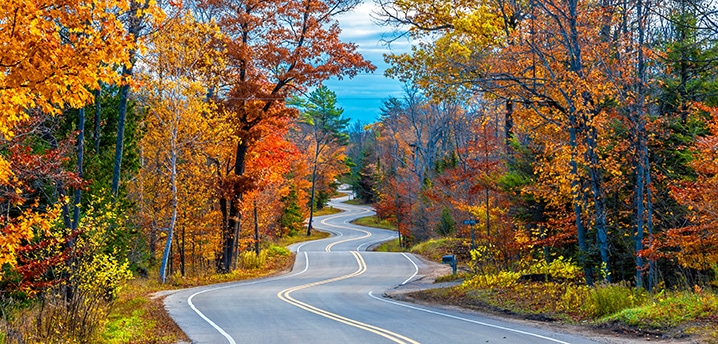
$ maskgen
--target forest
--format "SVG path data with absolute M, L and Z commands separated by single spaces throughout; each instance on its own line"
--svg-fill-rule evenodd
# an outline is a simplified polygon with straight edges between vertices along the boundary
M 385 55 L 388 76 L 403 82 L 404 96 L 386 98 L 375 123 L 348 123 L 335 94 L 322 83 L 330 78 L 350 78 L 377 68 L 359 54 L 355 43 L 341 41 L 337 17 L 360 5 L 360 0 L 229 1 L 225 0 L 0 0 L 0 67 L 0 266 L 0 341 L 23 340 L 18 321 L 40 341 L 63 341 L 56 336 L 71 336 L 81 343 L 95 337 L 115 298 L 130 279 L 154 279 L 162 283 L 241 271 L 249 258 L 268 254 L 281 238 L 312 235 L 312 219 L 343 182 L 351 185 L 357 198 L 376 208 L 378 218 L 396 227 L 402 249 L 435 240 L 454 240 L 453 251 L 478 277 L 558 261 L 575 269 L 582 287 L 619 284 L 650 292 L 664 290 L 709 290 L 718 288 L 718 89 L 718 8 L 711 0 L 408 0 L 376 0 L 375 19 L 396 32 L 389 40 L 410 40 L 411 51 Z

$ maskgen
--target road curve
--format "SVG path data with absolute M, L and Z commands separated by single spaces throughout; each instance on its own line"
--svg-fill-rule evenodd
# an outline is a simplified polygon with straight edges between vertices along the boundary
M 296 261 L 292 272 L 281 276 L 243 282 L 235 282 L 181 290 L 166 297 L 165 304 L 167 311 L 194 343 L 484 343 L 596 343 L 588 339 L 569 334 L 549 331 L 459 310 L 427 307 L 398 302 L 382 296 L 386 290 L 411 281 L 424 264 L 411 254 L 371 252 L 365 250 L 373 244 L 395 238 L 396 232 L 354 225 L 350 223 L 353 219 L 374 214 L 368 207 L 348 205 L 334 200 L 329 204 L 346 212 L 315 218 L 314 227 L 332 233 L 330 238 L 297 244 L 290 247 L 296 254 Z

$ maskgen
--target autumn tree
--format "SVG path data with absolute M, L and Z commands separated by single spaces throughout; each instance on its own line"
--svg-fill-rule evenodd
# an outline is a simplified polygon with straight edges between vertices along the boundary
M 435 208 L 426 195 L 436 181 L 438 173 L 437 167 L 443 159 L 451 156 L 454 147 L 449 129 L 451 121 L 455 118 L 458 110 L 456 103 L 450 101 L 438 102 L 428 99 L 416 88 L 407 87 L 404 99 L 389 98 L 384 104 L 380 120 L 374 127 L 377 133 L 377 160 L 375 169 L 376 173 L 377 204 L 379 215 L 388 218 L 398 226 L 404 228 L 406 239 L 423 240 L 428 238 L 433 234 L 428 230 L 434 227 L 434 219 L 439 218 L 439 208 Z
M 309 222 L 307 226 L 307 236 L 311 235 L 312 224 L 315 205 L 317 174 L 320 167 L 320 157 L 326 162 L 337 161 L 341 156 L 340 152 L 336 150 L 337 146 L 345 146 L 348 142 L 348 136 L 345 132 L 349 122 L 348 118 L 342 117 L 343 109 L 337 107 L 337 101 L 336 94 L 324 86 L 320 86 L 310 93 L 306 99 L 294 98 L 290 104 L 298 107 L 301 112 L 299 120 L 303 129 L 308 132 L 311 146 L 310 151 L 312 155 L 311 166 L 312 164 Z
M 366 203 L 374 203 L 376 200 L 376 194 L 375 190 L 377 169 L 376 142 L 376 131 L 370 126 L 364 126 L 361 121 L 356 121 L 349 126 L 348 134 L 349 136 L 349 144 L 346 150 L 350 171 L 349 179 L 355 196 L 361 199 Z
M 208 187 L 203 190 L 197 186 L 209 185 L 207 176 L 214 173 L 207 164 L 207 156 L 215 154 L 225 128 L 212 114 L 215 110 L 206 101 L 207 91 L 222 64 L 219 50 L 214 45 L 218 36 L 217 28 L 209 24 L 198 23 L 186 9 L 179 8 L 162 30 L 152 35 L 148 50 L 143 59 L 144 70 L 139 74 L 139 80 L 148 86 L 141 91 L 141 102 L 147 109 L 148 113 L 144 122 L 145 135 L 141 141 L 142 167 L 137 193 L 144 215 L 152 219 L 144 222 L 149 224 L 150 247 L 153 249 L 159 228 L 165 229 L 167 234 L 160 270 L 160 280 L 165 283 L 172 244 L 178 224 L 182 225 L 182 244 L 179 248 L 182 272 L 184 276 L 185 258 L 184 249 L 185 227 L 202 227 L 197 218 L 189 217 L 197 206 L 208 209 L 212 206 L 207 197 Z
M 346 0 L 330 1 L 310 0 L 279 3 L 275 1 L 257 2 L 235 2 L 216 0 L 204 0 L 198 6 L 207 16 L 206 20 L 215 20 L 226 38 L 222 41 L 227 50 L 227 67 L 224 72 L 224 82 L 211 94 L 229 115 L 228 122 L 233 131 L 235 149 L 233 155 L 222 158 L 233 166 L 225 172 L 220 186 L 223 191 L 219 201 L 223 216 L 222 243 L 218 253 L 218 271 L 229 272 L 234 261 L 239 228 L 241 228 L 242 216 L 239 206 L 245 193 L 253 188 L 255 179 L 246 168 L 246 154 L 262 134 L 255 129 L 261 124 L 296 114 L 285 106 L 285 99 L 318 84 L 331 76 L 353 76 L 360 71 L 370 71 L 375 68 L 356 52 L 356 45 L 342 42 L 339 38 L 340 29 L 333 16 L 351 10 L 359 2 Z
M 93 90 L 99 87 L 99 82 L 110 84 L 121 81 L 113 69 L 129 61 L 129 51 L 135 46 L 116 16 L 116 9 L 127 9 L 123 1 L 109 1 L 98 4 L 89 4 L 85 0 L 59 4 L 53 3 L 5 1 L 0 6 L 0 30 L 3 34 L 5 44 L 0 50 L 0 64 L 5 69 L 0 79 L 0 110 L 3 114 L 0 124 L 0 134 L 3 141 L 12 139 L 17 126 L 27 121 L 36 114 L 60 114 L 64 109 L 84 107 L 93 97 Z M 11 228 L 6 226 L 11 219 L 5 218 L 0 244 L 0 264 L 15 264 L 14 249 L 22 239 L 31 239 L 32 232 L 6 232 Z M 19 185 L 19 181 L 13 176 L 13 168 L 3 155 L 0 159 L 0 184 L 4 187 Z
M 716 162 L 716 156 L 718 140 L 718 126 L 715 119 L 718 113 L 715 108 L 700 106 L 700 110 L 708 113 L 710 117 L 708 123 L 710 131 L 708 135 L 698 138 L 692 148 L 694 148 L 693 159 L 688 165 L 696 171 L 695 179 L 674 182 L 671 188 L 671 195 L 676 201 L 687 209 L 687 215 L 683 226 L 669 229 L 663 233 L 659 234 L 647 249 L 642 252 L 642 256 L 655 259 L 660 258 L 674 262 L 685 268 L 708 271 L 718 266 L 718 256 L 715 249 L 718 244 L 718 233 L 716 229 L 716 212 L 714 200 L 716 196 L 718 169 Z
M 295 200 L 297 196 L 294 186 L 303 184 L 286 177 L 296 172 L 295 167 L 302 158 L 302 155 L 289 137 L 289 132 L 293 127 L 294 122 L 287 118 L 271 124 L 266 123 L 257 128 L 262 131 L 261 137 L 248 152 L 247 167 L 257 176 L 255 188 L 243 202 L 245 211 L 250 209 L 253 216 L 253 221 L 245 221 L 243 228 L 251 227 L 253 234 L 252 240 L 255 252 L 259 256 L 260 244 L 260 232 L 266 236 L 281 237 L 284 233 L 285 228 L 275 228 L 284 218 L 282 214 L 284 209 L 282 202 L 276 202 L 293 193 L 290 199 Z M 303 176 L 294 175 L 299 179 Z M 272 231 L 271 227 L 277 229 Z
M 433 44 L 422 44 L 410 55 L 400 55 L 389 57 L 397 66 L 390 72 L 401 78 L 411 78 L 424 85 L 446 85 L 447 91 L 467 89 L 479 94 L 506 100 L 506 127 L 515 132 L 525 130 L 537 139 L 544 136 L 546 153 L 560 159 L 540 167 L 553 176 L 570 176 L 557 181 L 570 195 L 581 260 L 586 268 L 587 284 L 593 283 L 593 266 L 599 267 L 599 278 L 610 279 L 610 265 L 608 210 L 606 202 L 606 177 L 618 173 L 600 152 L 599 143 L 608 128 L 604 126 L 615 114 L 613 104 L 604 100 L 613 98 L 622 82 L 613 78 L 622 67 L 619 60 L 609 55 L 614 19 L 610 14 L 610 7 L 576 1 L 548 1 L 525 3 L 502 1 L 479 3 L 447 3 L 445 7 L 421 1 L 416 3 L 384 2 L 383 11 L 389 20 L 410 25 L 410 34 L 420 37 L 438 37 Z M 599 264 L 594 264 L 590 254 L 592 242 L 587 234 L 595 230 Z M 541 197 L 553 197 L 547 193 Z M 435 8 L 443 9 L 432 13 Z
M 112 195 L 117 197 L 120 186 L 121 169 L 123 156 L 125 133 L 130 87 L 130 81 L 133 75 L 133 69 L 137 60 L 138 44 L 143 36 L 149 28 L 151 21 L 161 22 L 164 16 L 164 12 L 159 7 L 155 1 L 149 0 L 129 0 L 129 5 L 122 9 L 125 11 L 120 16 L 124 21 L 124 26 L 127 36 L 130 37 L 132 45 L 128 51 L 128 60 L 121 66 L 121 76 L 124 81 L 119 90 L 118 119 L 115 148 L 115 152 L 111 188 Z

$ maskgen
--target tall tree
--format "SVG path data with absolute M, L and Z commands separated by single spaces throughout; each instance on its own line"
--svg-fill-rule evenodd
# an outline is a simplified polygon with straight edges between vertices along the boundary
M 217 28 L 210 24 L 198 23 L 186 9 L 180 8 L 161 30 L 152 35 L 147 53 L 143 60 L 144 65 L 149 67 L 149 72 L 139 74 L 138 79 L 150 86 L 140 92 L 142 104 L 146 106 L 148 115 L 144 123 L 146 133 L 141 142 L 143 157 L 142 175 L 139 179 L 141 193 L 151 193 L 152 195 L 139 194 L 139 204 L 148 205 L 144 209 L 152 219 L 150 237 L 154 239 L 158 224 L 162 224 L 167 234 L 160 270 L 160 280 L 165 283 L 172 244 L 178 224 L 194 225 L 188 215 L 192 213 L 193 204 L 206 204 L 206 195 L 193 193 L 192 189 L 207 179 L 207 158 L 222 137 L 220 130 L 227 129 L 212 120 L 214 108 L 206 102 L 205 95 L 217 72 L 222 66 L 219 50 L 214 46 L 218 35 Z M 184 262 L 184 250 L 180 250 L 181 261 Z
M 99 87 L 98 82 L 114 83 L 120 81 L 113 69 L 129 60 L 129 50 L 133 48 L 132 40 L 124 31 L 114 11 L 127 7 L 123 1 L 105 1 L 101 3 L 90 1 L 78 1 L 63 3 L 48 1 L 37 1 L 31 2 L 12 0 L 0 3 L 0 32 L 4 43 L 0 49 L 0 64 L 3 68 L 0 78 L 0 131 L 1 140 L 12 140 L 17 126 L 27 122 L 34 116 L 45 114 L 60 114 L 64 109 L 84 107 L 92 98 L 93 90 Z M 14 264 L 14 248 L 23 240 L 32 236 L 32 231 L 16 232 L 6 232 L 9 219 L 5 219 L 3 233 L 0 237 L 0 265 L 7 263 Z M 20 185 L 4 155 L 0 155 L 0 186 L 7 187 Z
M 315 204 L 317 173 L 320 163 L 320 156 L 327 155 L 323 160 L 336 160 L 337 152 L 327 152 L 331 147 L 347 145 L 349 136 L 346 132 L 350 119 L 342 117 L 343 109 L 337 107 L 337 101 L 336 94 L 324 86 L 320 86 L 309 94 L 306 99 L 294 98 L 290 104 L 297 106 L 301 109 L 300 123 L 307 127 L 310 134 L 312 146 L 312 166 L 309 221 L 307 227 L 307 236 L 311 235 L 313 217 Z
M 220 189 L 224 190 L 219 201 L 223 216 L 222 235 L 222 244 L 217 255 L 217 270 L 224 272 L 230 271 L 236 256 L 236 246 L 242 219 L 240 207 L 244 193 L 254 187 L 253 176 L 246 169 L 247 153 L 262 133 L 255 129 L 263 123 L 294 115 L 295 111 L 285 108 L 285 100 L 296 92 L 303 92 L 309 87 L 317 85 L 331 76 L 353 76 L 360 71 L 371 71 L 375 68 L 356 52 L 356 45 L 342 42 L 339 37 L 340 29 L 333 16 L 350 10 L 359 3 L 355 0 L 339 0 L 245 1 L 203 0 L 199 6 L 206 13 L 212 13 L 225 36 L 223 43 L 227 50 L 227 65 L 224 78 L 225 89 L 214 94 L 230 115 L 228 120 L 234 132 L 234 154 L 225 158 L 231 168 L 225 169 Z
M 160 21 L 163 17 L 163 13 L 154 1 L 148 0 L 129 0 L 129 7 L 124 14 L 126 33 L 132 40 L 132 45 L 128 52 L 128 61 L 122 65 L 122 69 L 121 76 L 124 82 L 120 87 L 119 98 L 118 121 L 115 149 L 115 154 L 111 187 L 111 191 L 113 196 L 117 197 L 119 191 L 124 144 L 124 141 L 130 86 L 129 82 L 132 77 L 138 49 L 136 47 L 140 41 L 141 33 L 147 29 L 149 20 L 155 20 Z
M 607 55 L 611 50 L 601 34 L 607 24 L 610 28 L 612 18 L 601 5 L 573 0 L 563 1 L 543 0 L 524 3 L 509 1 L 461 3 L 446 2 L 444 7 L 430 1 L 405 2 L 389 1 L 383 3 L 384 13 L 391 22 L 409 24 L 411 34 L 417 37 L 438 37 L 433 44 L 422 44 L 411 54 L 389 56 L 395 66 L 390 72 L 394 75 L 426 85 L 447 85 L 433 88 L 455 93 L 463 88 L 506 100 L 512 127 L 519 115 L 524 128 L 552 128 L 553 134 L 546 131 L 546 152 L 552 155 L 556 150 L 556 134 L 561 133 L 560 145 L 566 147 L 562 162 L 569 166 L 564 181 L 570 183 L 564 187 L 571 192 L 577 237 L 588 284 L 593 284 L 592 266 L 599 265 L 600 278 L 611 279 L 605 181 L 610 165 L 603 163 L 598 145 L 605 128 L 601 126 L 612 113 L 612 107 L 604 101 L 611 98 L 617 86 L 608 76 L 613 75 L 616 61 Z M 594 264 L 589 257 L 588 228 L 595 230 L 600 263 Z M 540 131 L 528 132 L 537 138 Z M 554 163 L 551 167 L 562 166 Z

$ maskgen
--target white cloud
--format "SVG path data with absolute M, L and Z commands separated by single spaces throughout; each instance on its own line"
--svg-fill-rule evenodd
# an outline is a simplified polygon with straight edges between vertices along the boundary
M 324 84 L 337 94 L 339 104 L 344 110 L 344 114 L 354 120 L 360 120 L 365 123 L 375 122 L 378 117 L 379 109 L 385 100 L 391 96 L 401 97 L 403 92 L 401 83 L 383 76 L 384 70 L 389 67 L 383 60 L 383 54 L 409 51 L 410 47 L 409 43 L 403 40 L 394 41 L 389 48 L 383 39 L 390 36 L 392 28 L 377 24 L 375 19 L 377 7 L 372 0 L 366 0 L 351 12 L 345 13 L 336 18 L 342 30 L 341 40 L 358 44 L 358 50 L 365 58 L 377 66 L 377 70 L 372 74 L 360 74 L 352 79 L 345 78 L 341 80 L 331 79 Z

